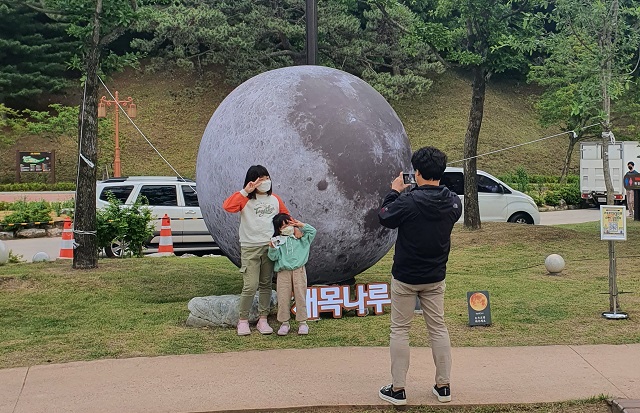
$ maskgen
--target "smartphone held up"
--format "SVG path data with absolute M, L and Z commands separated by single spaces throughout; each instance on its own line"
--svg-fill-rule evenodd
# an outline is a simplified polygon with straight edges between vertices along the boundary
M 403 173 L 403 183 L 406 184 L 416 184 L 415 175 L 414 173 Z

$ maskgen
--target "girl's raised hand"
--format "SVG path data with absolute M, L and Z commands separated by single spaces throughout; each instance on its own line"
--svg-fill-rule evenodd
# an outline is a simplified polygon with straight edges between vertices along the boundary
M 296 220 L 298 219 L 291 218 L 290 223 L 295 227 L 302 228 L 305 224 L 300 221 Z
M 259 185 L 263 180 L 263 178 L 259 178 L 254 181 L 248 183 L 245 188 L 244 187 L 245 192 L 250 193 L 254 191 Z

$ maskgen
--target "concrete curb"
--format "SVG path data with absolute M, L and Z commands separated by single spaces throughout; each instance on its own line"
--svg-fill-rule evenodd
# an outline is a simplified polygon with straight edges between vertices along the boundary
M 611 401 L 611 406 L 613 413 L 640 413 L 640 400 L 632 399 L 615 399 Z

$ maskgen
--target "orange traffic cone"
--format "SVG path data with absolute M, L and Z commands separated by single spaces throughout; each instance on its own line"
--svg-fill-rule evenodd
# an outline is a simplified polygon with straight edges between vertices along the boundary
M 159 244 L 158 253 L 168 253 L 173 254 L 174 252 L 173 246 L 171 228 L 169 215 L 165 214 L 162 219 Z
M 64 221 L 64 225 L 62 235 L 62 239 L 61 246 L 58 259 L 73 259 L 73 242 L 74 244 L 73 236 L 72 223 L 71 219 L 67 217 Z

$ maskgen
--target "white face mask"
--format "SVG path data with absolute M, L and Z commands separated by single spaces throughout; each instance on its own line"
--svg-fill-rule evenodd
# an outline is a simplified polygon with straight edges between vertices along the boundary
M 257 190 L 263 193 L 264 193 L 268 192 L 271 188 L 271 182 L 270 180 L 266 180 L 264 181 L 258 185 Z
M 281 235 L 286 236 L 292 236 L 294 233 L 294 227 L 292 226 L 287 226 L 280 230 Z

